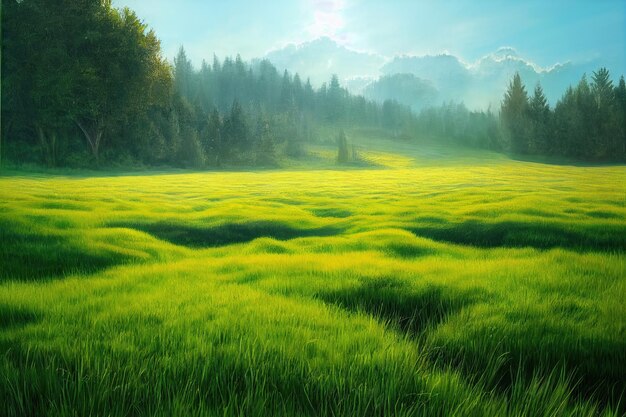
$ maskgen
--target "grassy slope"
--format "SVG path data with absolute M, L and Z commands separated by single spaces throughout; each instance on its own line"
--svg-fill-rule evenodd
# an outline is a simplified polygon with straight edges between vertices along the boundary
M 403 156 L 385 153 L 364 137 L 361 155 L 371 167 L 338 170 L 323 160 L 331 151 L 321 148 L 314 153 L 318 170 L 174 174 L 170 175 L 78 177 L 15 175 L 0 178 L 0 352 L 1 415 L 426 415 L 618 415 L 623 412 L 626 365 L 626 244 L 626 168 L 553 166 L 511 161 L 497 155 L 461 154 L 433 146 L 416 151 L 396 144 Z

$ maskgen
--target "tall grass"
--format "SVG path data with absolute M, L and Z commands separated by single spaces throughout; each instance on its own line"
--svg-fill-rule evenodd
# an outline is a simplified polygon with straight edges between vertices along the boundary
M 8 176 L 0 178 L 0 416 L 33 415 L 336 416 L 616 416 L 625 413 L 626 338 L 625 171 L 623 167 L 564 167 L 491 159 L 482 165 L 474 158 L 437 166 L 419 158 L 379 153 L 363 154 L 381 163 L 370 169 L 210 173 L 101 177 Z

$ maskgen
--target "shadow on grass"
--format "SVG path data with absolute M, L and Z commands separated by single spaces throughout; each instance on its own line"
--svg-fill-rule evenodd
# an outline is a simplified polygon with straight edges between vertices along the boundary
M 565 326 L 549 325 L 545 322 L 542 326 L 542 338 L 537 338 L 534 332 L 505 334 L 494 328 L 473 334 L 471 338 L 450 343 L 434 342 L 439 347 L 431 351 L 431 362 L 445 370 L 450 368 L 459 371 L 473 383 L 477 382 L 489 389 L 505 395 L 515 395 L 511 392 L 514 386 L 529 388 L 538 380 L 550 383 L 558 379 L 567 385 L 571 398 L 596 404 L 602 408 L 608 407 L 618 412 L 614 415 L 626 415 L 626 404 L 623 399 L 626 394 L 626 343 L 586 337 L 579 337 L 569 332 Z
M 624 166 L 624 162 L 616 159 L 612 161 L 609 157 L 606 160 L 588 161 L 577 159 L 573 157 L 565 157 L 541 155 L 512 154 L 514 155 L 510 155 L 511 159 L 515 161 L 537 163 L 549 165 L 562 166 L 587 167 L 601 167 Z
M 482 294 L 477 290 L 458 293 L 451 289 L 433 285 L 429 285 L 421 289 L 413 289 L 406 282 L 391 278 L 378 278 L 365 281 L 359 286 L 352 288 L 336 291 L 319 293 L 317 297 L 326 302 L 334 304 L 351 311 L 365 312 L 379 318 L 401 332 L 414 336 L 436 326 L 442 322 L 450 315 L 475 302 Z
M 34 322 L 38 321 L 39 317 L 34 311 L 21 307 L 15 307 L 4 304 L 0 304 L 0 330 L 5 330 L 22 327 Z
M 516 222 L 510 221 L 495 223 L 483 223 L 475 221 L 468 221 L 460 223 L 451 223 L 439 226 L 418 226 L 405 229 L 417 235 L 440 241 L 486 248 L 501 247 L 533 247 L 539 249 L 548 249 L 558 247 L 577 250 L 614 251 L 622 252 L 626 251 L 626 226 L 618 227 L 614 225 L 604 225 L 582 226 L 576 229 L 555 224 L 545 223 Z
M 78 273 L 90 274 L 124 262 L 127 258 L 109 253 L 94 253 L 74 242 L 69 238 L 61 234 L 43 233 L 20 224 L 0 219 L 0 282 L 8 279 L 27 280 L 35 280 L 45 278 L 53 278 Z
M 341 229 L 334 227 L 327 227 L 308 229 L 301 229 L 292 227 L 283 223 L 268 221 L 258 221 L 245 223 L 230 223 L 206 228 L 165 222 L 150 223 L 132 222 L 126 222 L 110 223 L 108 227 L 120 227 L 136 229 L 152 235 L 159 239 L 175 244 L 194 248 L 215 247 L 248 242 L 261 237 L 267 237 L 279 240 L 287 240 L 300 237 L 331 236 L 341 233 Z
M 345 218 L 350 217 L 353 213 L 348 210 L 336 208 L 316 208 L 310 210 L 315 216 L 320 217 L 324 217 Z

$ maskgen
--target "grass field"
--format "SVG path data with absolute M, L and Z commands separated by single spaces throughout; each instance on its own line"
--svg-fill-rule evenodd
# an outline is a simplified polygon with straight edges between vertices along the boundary
M 330 151 L 317 150 L 317 168 L 251 172 L 162 173 L 106 176 L 48 175 L 9 173 L 0 178 L 0 416 L 171 416 L 620 416 L 626 412 L 626 168 L 562 166 L 513 161 L 499 155 L 459 154 L 435 147 L 396 155 L 374 149 L 361 154 L 367 166 L 339 168 L 323 158 Z

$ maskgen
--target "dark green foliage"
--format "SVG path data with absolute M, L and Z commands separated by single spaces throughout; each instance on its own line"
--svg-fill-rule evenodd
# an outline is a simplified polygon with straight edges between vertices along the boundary
M 33 161 L 41 160 L 50 166 L 65 164 L 63 149 L 70 148 L 65 143 L 81 139 L 96 162 L 106 147 L 128 148 L 124 140 L 114 144 L 112 139 L 121 131 L 127 131 L 135 118 L 140 118 L 152 108 L 164 105 L 169 94 L 170 73 L 160 55 L 160 46 L 155 36 L 130 9 L 118 10 L 111 8 L 110 2 L 25 0 L 20 2 L 3 1 L 3 33 L 9 42 L 3 43 L 3 74 L 13 74 L 3 81 L 2 97 L 3 101 L 2 116 L 9 123 L 2 133 L 5 139 L 37 143 L 41 150 L 42 158 L 29 157 Z

